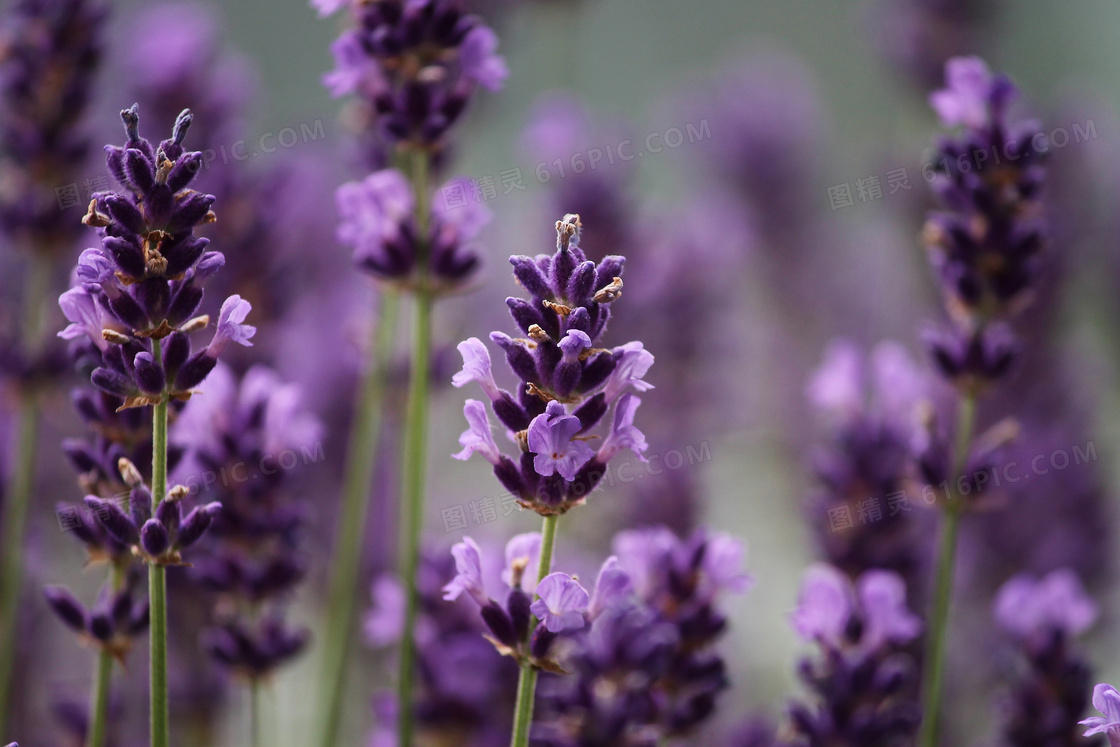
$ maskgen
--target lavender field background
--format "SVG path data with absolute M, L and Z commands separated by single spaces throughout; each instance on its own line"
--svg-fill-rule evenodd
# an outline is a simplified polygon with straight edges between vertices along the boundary
M 926 349 L 929 325 L 944 321 L 944 278 L 930 267 L 928 215 L 942 207 L 928 180 L 937 138 L 951 132 L 928 102 L 950 57 L 978 55 L 1020 89 L 1012 120 L 1033 119 L 1050 138 L 1040 203 L 1047 248 L 1029 288 L 1030 306 L 1010 317 L 1022 348 L 1015 364 L 979 402 L 978 431 L 1015 432 L 980 469 L 1027 476 L 991 492 L 991 505 L 966 518 L 958 551 L 941 745 L 1027 744 L 1002 732 L 1022 669 L 992 610 L 999 589 L 1016 574 L 1071 569 L 1100 612 L 1075 649 L 1094 671 L 1090 684 L 1120 681 L 1115 517 L 1120 489 L 1120 176 L 1120 6 L 1106 0 L 1060 3 L 984 0 L 750 1 L 482 0 L 466 3 L 496 31 L 509 72 L 501 92 L 479 91 L 457 125 L 440 174 L 474 180 L 433 194 L 450 216 L 485 207 L 492 216 L 474 242 L 482 270 L 435 307 L 423 552 L 448 573 L 433 589 L 452 580 L 451 546 L 470 535 L 495 558 L 511 535 L 538 530 L 539 516 L 512 508 L 484 460 L 456 461 L 466 396 L 450 382 L 462 363 L 455 344 L 497 330 L 515 333 L 502 302 L 525 292 L 509 274 L 508 255 L 552 253 L 558 218 L 578 212 L 587 256 L 627 255 L 625 285 L 607 333 L 612 345 L 639 339 L 656 359 L 638 418 L 652 463 L 624 451 L 590 499 L 563 519 L 556 559 L 590 588 L 617 531 L 662 523 L 684 538 L 701 526 L 744 542 L 749 591 L 719 597 L 727 628 L 716 644 L 730 684 L 702 724 L 661 744 L 756 746 L 786 744 L 748 728 L 769 721 L 788 734 L 790 701 L 816 702 L 796 671 L 817 650 L 790 626 L 806 567 L 824 559 L 855 578 L 857 569 L 885 567 L 921 583 L 908 597 L 914 614 L 927 618 L 939 513 L 922 502 L 925 416 L 949 417 L 956 393 Z M 59 192 L 58 221 L 77 224 L 106 175 L 99 145 L 122 142 L 117 111 L 138 102 L 143 134 L 158 142 L 182 105 L 196 113 L 184 146 L 205 151 L 199 189 L 217 194 L 217 224 L 199 229 L 228 260 L 201 309 L 217 320 L 221 297 L 235 292 L 252 303 L 253 347 L 231 347 L 222 361 L 239 377 L 261 363 L 294 387 L 274 444 L 292 455 L 280 478 L 304 525 L 297 541 L 301 578 L 281 600 L 284 617 L 309 635 L 303 650 L 263 680 L 264 743 L 298 747 L 315 743 L 327 625 L 326 592 L 359 371 L 380 286 L 338 238 L 335 189 L 372 171 L 354 96 L 332 97 L 321 80 L 334 66 L 329 47 L 346 25 L 345 12 L 322 20 L 305 2 L 249 0 L 231 4 L 111 2 L 87 116 L 95 154 L 73 176 L 78 202 Z M 95 657 L 51 612 L 40 589 L 62 583 L 90 602 L 105 579 L 64 525 L 57 503 L 81 508 L 83 494 L 60 444 L 85 432 L 67 393 L 90 382 L 64 364 L 41 374 L 14 352 L 0 361 L 1 476 L 14 474 L 16 409 L 28 380 L 43 387 L 35 487 L 27 520 L 9 717 L 0 743 L 78 745 Z M 406 304 L 387 368 L 382 445 L 376 450 L 356 607 L 359 617 L 343 700 L 339 745 L 393 745 L 383 696 L 395 679 L 395 655 L 374 582 L 396 567 L 409 353 Z M 249 691 L 190 640 L 174 642 L 175 626 L 199 628 L 225 608 L 204 593 L 178 588 L 169 568 L 172 744 L 249 745 Z M 113 745 L 147 744 L 147 636 L 141 633 L 115 681 Z M 206 397 L 237 388 L 210 379 L 172 424 L 171 441 L 188 449 L 171 482 L 208 474 Z M 8 233 L 0 241 L 0 341 L 17 351 L 29 256 Z M 86 228 L 52 260 L 42 340 L 68 324 L 57 303 L 81 251 L 99 240 Z M 885 423 L 906 405 L 897 444 L 846 441 L 855 403 Z M 197 92 L 177 87 L 173 112 L 152 101 L 179 47 Z M 500 709 L 499 739 L 482 728 L 415 744 L 505 744 L 510 713 Z M 469 690 L 473 661 L 448 663 L 447 681 Z M 891 514 L 886 495 L 903 490 L 910 512 Z M 827 508 L 851 509 L 851 528 Z

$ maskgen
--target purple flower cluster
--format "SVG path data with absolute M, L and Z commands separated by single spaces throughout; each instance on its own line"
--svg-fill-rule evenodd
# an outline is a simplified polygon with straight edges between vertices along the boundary
M 499 451 L 484 403 L 468 399 L 463 411 L 470 427 L 459 437 L 463 450 L 454 456 L 464 460 L 477 453 L 491 463 L 501 484 L 515 495 L 522 505 L 544 515 L 561 514 L 583 502 L 602 477 L 608 461 L 626 448 L 641 457 L 647 446 L 644 436 L 634 425 L 634 417 L 641 400 L 627 390 L 645 391 L 652 387 L 642 379 L 654 361 L 639 341 L 608 349 L 597 346 L 610 318 L 610 304 L 621 296 L 623 257 L 611 255 L 597 263 L 587 260 L 579 246 L 580 217 L 570 214 L 556 224 L 558 237 L 555 255 L 511 256 L 515 277 L 532 299 L 507 298 L 507 305 L 524 338 L 513 338 L 501 332 L 493 332 L 489 338 L 505 352 L 508 365 L 520 380 L 517 398 L 498 386 L 492 372 L 489 350 L 475 337 L 459 344 L 465 367 L 452 380 L 457 388 L 476 381 L 490 400 L 492 409 L 521 453 L 516 461 Z M 614 405 L 609 433 L 594 450 L 589 443 L 592 431 Z
M 1011 641 L 1018 653 L 1010 668 L 1011 690 L 1002 701 L 1003 742 L 1010 747 L 1035 747 L 1039 745 L 1067 745 L 1100 744 L 1101 740 L 1083 740 L 1077 726 L 1088 705 L 1091 670 L 1074 646 L 1074 640 L 1092 626 L 1097 617 L 1097 607 L 1085 593 L 1080 582 L 1072 572 L 1060 570 L 1039 579 L 1026 575 L 1015 576 L 1000 589 L 995 599 L 994 614 L 998 626 Z
M 916 664 L 909 647 L 922 631 L 922 622 L 907 606 L 906 588 L 901 578 L 891 571 L 869 570 L 852 583 L 841 571 L 827 564 L 817 564 L 806 571 L 791 624 L 801 638 L 819 647 L 819 657 L 803 660 L 798 670 L 802 680 L 817 697 L 816 704 L 793 703 L 789 712 L 794 745 L 858 745 L 862 747 L 883 747 L 904 743 L 916 733 L 921 716 L 915 695 Z
M 103 364 L 92 371 L 91 378 L 96 387 L 125 400 L 125 408 L 155 403 L 165 398 L 185 400 L 216 364 L 219 355 L 232 341 L 247 346 L 256 329 L 244 323 L 251 305 L 236 295 L 223 302 L 214 338 L 206 348 L 193 353 L 188 334 L 209 324 L 208 316 L 194 316 L 202 302 L 204 281 L 224 265 L 224 256 L 219 252 L 207 251 L 208 240 L 192 235 L 196 226 L 216 219 L 211 209 L 214 198 L 187 188 L 201 166 L 202 153 L 183 151 L 182 142 L 193 117 L 188 110 L 181 113 L 171 137 L 156 148 L 140 137 L 138 108 L 121 111 L 127 137 L 125 147 L 106 146 L 108 167 L 123 191 L 95 193 L 83 222 L 99 231 L 102 246 L 83 251 L 76 271 L 77 285 L 60 297 L 60 305 L 70 324 L 60 335 L 65 339 L 86 337 L 103 352 Z M 161 348 L 153 345 L 155 340 L 165 341 Z
M 239 382 L 228 368 L 219 365 L 210 377 L 206 395 L 188 404 L 173 431 L 172 440 L 183 447 L 187 457 L 179 473 L 238 475 L 236 480 L 204 481 L 200 488 L 219 500 L 222 508 L 207 539 L 194 555 L 190 577 L 203 589 L 217 595 L 213 625 L 202 633 L 203 647 L 219 662 L 252 677 L 262 677 L 300 652 L 306 643 L 307 631 L 291 627 L 283 621 L 283 606 L 305 573 L 305 560 L 298 550 L 308 514 L 303 503 L 291 497 L 293 474 L 283 455 L 312 451 L 322 436 L 319 422 L 303 409 L 299 387 L 284 382 L 273 370 L 260 366 L 250 369 Z M 256 611 L 251 617 L 243 614 L 248 608 Z
M 1044 269 L 1048 227 L 1041 213 L 1040 196 L 1045 173 L 1037 140 L 1038 124 L 1030 121 L 1010 122 L 1007 110 L 1018 91 L 1004 75 L 993 75 L 980 58 L 955 58 L 946 63 L 946 88 L 932 94 L 929 100 L 946 127 L 961 127 L 960 135 L 942 137 L 937 146 L 933 187 L 944 209 L 931 215 L 923 233 L 953 324 L 930 333 L 927 341 L 941 374 L 965 391 L 975 392 L 1008 373 L 1017 359 L 1018 343 L 1005 323 L 1029 302 Z
M 422 233 L 415 216 L 415 199 L 411 185 L 403 173 L 392 168 L 370 173 L 363 181 L 343 184 L 336 192 L 336 203 L 341 219 L 336 236 L 341 243 L 354 248 L 354 262 L 363 270 L 384 281 L 413 288 L 423 285 L 436 292 L 447 292 L 463 286 L 479 267 L 479 255 L 470 245 L 490 218 L 489 211 L 477 203 L 450 209 L 445 200 L 434 200 L 426 232 Z M 450 184 L 461 189 L 467 188 L 462 180 Z
M 457 122 L 479 85 L 492 91 L 499 90 L 508 74 L 504 59 L 496 53 L 498 36 L 476 16 L 468 13 L 462 0 L 387 0 L 371 3 L 349 0 L 311 0 L 323 17 L 345 7 L 349 9 L 354 24 L 331 46 L 336 68 L 324 77 L 324 83 L 335 97 L 356 93 L 367 107 L 371 127 L 387 145 L 407 143 L 439 152 L 449 129 Z
M 85 505 L 109 538 L 149 563 L 157 565 L 183 565 L 181 552 L 197 542 L 210 526 L 212 519 L 221 509 L 221 504 L 214 502 L 194 508 L 184 516 L 180 501 L 190 493 L 185 486 L 179 485 L 170 489 L 165 498 L 153 509 L 152 494 L 136 467 L 126 460 L 122 460 L 120 472 L 130 489 L 127 512 L 115 502 L 94 496 L 85 496 Z
M 84 641 L 108 652 L 123 665 L 126 657 L 131 648 L 133 638 L 146 630 L 149 623 L 149 608 L 147 600 L 134 601 L 136 587 L 140 579 L 139 574 L 129 573 L 125 587 L 116 592 L 107 584 L 103 586 L 93 607 L 88 610 L 66 587 L 56 586 L 44 587 L 44 595 L 52 611 L 75 633 Z
M 585 747 L 613 745 L 653 745 L 692 734 L 714 712 L 717 695 L 729 686 L 722 657 L 711 649 L 728 624 L 718 605 L 722 594 L 742 593 L 750 589 L 752 578 L 743 572 L 744 547 L 728 536 L 699 531 L 683 541 L 663 526 L 619 532 L 612 543 L 615 554 L 604 563 L 587 609 L 588 626 L 570 639 L 560 663 L 572 674 L 542 681 L 541 712 L 534 730 L 534 743 L 554 747 Z
M 925 563 L 924 548 L 918 537 L 919 523 L 907 491 L 914 469 L 913 451 L 919 431 L 918 408 L 928 395 L 929 382 L 904 349 L 897 344 L 882 343 L 868 356 L 847 340 L 833 342 L 808 388 L 808 396 L 826 426 L 826 439 L 813 454 L 812 464 L 818 483 L 809 500 L 808 514 L 825 559 L 853 579 L 872 569 L 892 570 L 904 578 L 912 593 L 923 586 L 919 583 Z
M 80 229 L 72 221 L 60 220 L 56 188 L 70 182 L 90 151 L 90 142 L 81 124 L 93 90 L 92 80 L 101 59 L 101 37 L 106 15 L 105 5 L 94 0 L 16 0 L 5 15 L 0 68 L 0 230 L 14 247 L 55 256 L 71 249 Z
M 556 665 L 549 661 L 550 649 L 560 633 L 582 629 L 589 614 L 590 595 L 574 578 L 562 573 L 553 573 L 539 580 L 535 577 L 541 549 L 541 536 L 538 532 L 514 536 L 505 548 L 506 563 L 502 573 L 504 604 L 491 597 L 483 577 L 483 556 L 479 547 L 469 536 L 452 548 L 457 574 L 444 588 L 444 599 L 452 602 L 465 593 L 479 605 L 482 618 L 489 630 L 493 643 L 501 653 L 513 656 L 517 661 L 530 660 L 545 668 L 556 669 Z M 540 625 L 531 632 L 530 625 L 533 616 L 540 620 Z

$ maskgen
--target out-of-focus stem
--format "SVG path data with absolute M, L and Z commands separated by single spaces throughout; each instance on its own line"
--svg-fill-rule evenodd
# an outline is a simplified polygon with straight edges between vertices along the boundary
M 392 352 L 399 298 L 395 291 L 385 290 L 380 296 L 380 310 L 372 330 L 374 335 L 369 344 L 356 410 L 350 434 L 343 486 L 343 494 L 336 535 L 336 551 L 329 584 L 324 659 L 319 711 L 322 717 L 318 743 L 323 747 L 333 747 L 337 741 L 344 699 L 347 665 L 351 652 L 356 600 L 362 595 L 358 587 L 363 539 L 370 499 L 372 481 L 382 418 L 388 361 Z
M 0 741 L 5 733 L 12 674 L 15 667 L 16 635 L 18 624 L 18 612 L 22 582 L 24 545 L 27 517 L 34 487 L 39 423 L 39 404 L 37 394 L 32 389 L 25 389 L 19 404 L 17 453 L 3 507 L 3 525 L 0 552 Z M 49 259 L 36 254 L 30 261 L 22 313 L 22 339 L 25 351 L 37 351 L 42 322 L 44 300 L 47 296 L 50 271 Z
M 169 720 L 166 659 L 167 653 L 166 574 L 163 565 L 149 564 L 150 635 L 150 731 L 151 747 L 169 747 Z M 153 510 L 164 500 L 167 490 L 167 447 L 168 405 L 166 395 L 153 409 L 153 447 L 152 476 Z M 153 339 L 153 356 L 157 366 L 162 362 L 161 343 L 160 339 Z
M 427 428 L 430 372 L 431 319 L 433 302 L 432 290 L 427 285 L 427 255 L 426 246 L 429 217 L 428 190 L 428 153 L 418 148 L 410 156 L 410 175 L 414 193 L 416 221 L 420 246 L 417 257 L 418 279 L 414 294 L 414 314 L 408 402 L 407 401 L 401 520 L 400 570 L 406 591 L 405 618 L 402 632 L 398 682 L 398 747 L 412 747 L 413 721 L 412 703 L 415 651 L 414 632 L 418 608 L 417 571 L 419 565 L 420 545 L 424 514 Z
M 937 563 L 932 607 L 928 625 L 928 637 L 922 684 L 923 716 L 919 744 L 923 747 L 937 747 L 939 733 L 941 697 L 943 686 L 947 637 L 957 542 L 963 505 L 957 482 L 964 476 L 975 424 L 976 396 L 966 393 L 959 405 L 954 457 L 954 467 L 950 480 L 950 495 L 944 508 Z
M 514 720 L 511 739 L 511 747 L 527 747 L 532 723 L 535 700 L 535 690 L 539 672 L 528 661 L 521 664 L 516 700 Z M 559 516 L 545 516 L 543 524 L 541 550 L 537 579 L 544 579 L 551 571 L 551 564 Z M 535 616 L 531 620 L 529 634 L 530 640 L 538 622 Z
M 262 730 L 262 686 L 259 678 L 254 677 L 250 683 L 251 695 L 251 741 L 252 747 L 264 747 L 264 742 Z
M 91 699 L 90 725 L 85 743 L 87 747 L 103 747 L 106 737 L 108 721 L 109 700 L 113 665 L 113 657 L 107 650 L 103 649 L 98 652 L 97 667 Z M 125 575 L 124 567 L 114 562 L 110 573 L 112 590 L 116 592 L 122 588 Z

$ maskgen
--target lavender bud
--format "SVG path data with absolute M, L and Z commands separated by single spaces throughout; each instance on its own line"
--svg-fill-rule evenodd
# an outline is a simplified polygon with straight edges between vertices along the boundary
M 66 587 L 56 586 L 46 586 L 43 591 L 45 597 L 53 612 L 69 627 L 74 631 L 79 633 L 86 632 L 86 612 L 80 601 Z
M 167 530 L 157 519 L 153 518 L 146 522 L 142 527 L 140 533 L 140 543 L 145 553 L 152 558 L 159 558 L 167 551 L 170 545 L 170 541 Z

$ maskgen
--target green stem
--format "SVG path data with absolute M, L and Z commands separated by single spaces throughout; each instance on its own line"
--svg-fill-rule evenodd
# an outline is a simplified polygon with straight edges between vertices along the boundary
M 90 726 L 85 743 L 86 747 L 101 747 L 105 744 L 108 722 L 109 701 L 113 663 L 113 657 L 107 650 L 103 649 L 98 652 L 97 667 L 91 701 Z M 118 591 L 122 588 L 125 576 L 124 566 L 113 562 L 110 574 L 113 591 Z
M 4 502 L 0 552 L 0 738 L 5 732 L 11 681 L 16 662 L 18 613 L 22 585 L 24 544 L 27 518 L 34 488 L 40 411 L 37 394 L 28 388 L 23 390 L 17 415 L 19 425 L 17 454 Z M 26 350 L 34 352 L 38 349 L 43 317 L 44 303 L 50 278 L 50 260 L 37 254 L 30 261 L 26 290 L 23 301 L 22 338 Z
M 516 700 L 516 706 L 510 747 L 527 747 L 532 723 L 535 700 L 535 690 L 539 672 L 529 661 L 521 663 Z M 551 571 L 552 558 L 558 522 L 558 515 L 544 517 L 542 533 L 541 553 L 537 577 L 538 581 L 546 577 Z M 529 636 L 530 640 L 538 621 L 534 615 L 531 622 Z
M 329 582 L 324 661 L 319 711 L 322 715 L 318 745 L 333 747 L 336 743 L 341 720 L 347 670 L 352 644 L 356 600 L 361 596 L 358 588 L 364 530 L 366 525 L 379 434 L 381 427 L 387 365 L 392 350 L 399 299 L 397 292 L 385 291 L 380 297 L 380 314 L 374 325 L 355 414 L 350 433 L 343 486 L 343 496 L 336 534 L 337 549 Z
M 418 148 L 410 153 L 410 174 L 415 204 L 415 215 L 419 237 L 416 264 L 418 274 L 414 291 L 414 313 L 408 401 L 406 411 L 401 516 L 400 572 L 406 588 L 405 618 L 402 632 L 398 679 L 398 747 L 412 747 L 413 731 L 412 695 L 414 676 L 415 644 L 414 632 L 419 604 L 417 578 L 424 513 L 427 429 L 429 394 L 431 327 L 433 299 L 426 272 L 428 262 L 426 241 L 429 219 L 428 173 L 428 153 Z
M 429 348 L 431 332 L 431 297 L 421 289 L 415 296 L 414 344 L 411 365 L 406 424 L 402 518 L 401 574 L 406 587 L 406 609 L 401 646 L 398 684 L 399 710 L 398 742 L 401 747 L 411 747 L 413 723 L 411 703 L 413 684 L 415 649 L 414 631 L 418 609 L 417 571 L 419 562 L 421 532 L 423 523 L 429 366 Z
M 263 738 L 262 727 L 262 688 L 259 679 L 254 677 L 251 682 L 250 688 L 251 692 L 251 741 L 252 747 L 263 747 L 265 743 Z
M 933 602 L 928 627 L 928 635 L 922 682 L 923 717 L 919 744 L 925 747 L 937 747 L 939 735 L 941 695 L 942 694 L 956 549 L 963 506 L 957 483 L 964 474 L 975 425 L 976 397 L 966 393 L 959 404 L 954 457 L 954 469 L 951 475 L 950 493 L 944 511 L 936 571 Z
M 169 718 L 167 684 L 167 637 L 166 574 L 164 566 L 152 564 L 149 568 L 150 635 L 151 654 L 150 659 L 150 715 L 151 747 L 169 747 Z M 153 409 L 153 447 L 152 476 L 153 510 L 164 500 L 167 490 L 167 448 L 168 404 L 165 396 Z M 153 357 L 157 366 L 162 362 L 161 343 L 160 339 L 153 339 Z

